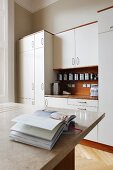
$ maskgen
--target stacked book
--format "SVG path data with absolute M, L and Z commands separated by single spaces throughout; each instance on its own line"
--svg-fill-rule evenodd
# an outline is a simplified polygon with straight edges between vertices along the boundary
M 64 130 L 68 125 L 75 117 L 75 114 L 64 112 L 48 110 L 39 110 L 31 114 L 27 114 L 21 115 L 11 120 L 17 123 L 11 127 L 10 135 L 10 139 L 15 141 L 27 144 L 46 149 L 51 150 L 60 136 Z

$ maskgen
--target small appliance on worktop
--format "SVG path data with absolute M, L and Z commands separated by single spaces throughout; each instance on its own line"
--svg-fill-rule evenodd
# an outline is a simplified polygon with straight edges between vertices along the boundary
M 90 96 L 93 97 L 98 97 L 98 85 L 96 84 L 92 84 L 90 90 Z
M 65 86 L 60 82 L 54 82 L 56 83 L 51 83 L 51 94 L 54 95 L 60 95 L 67 94 L 71 94 L 67 89 L 66 83 Z
M 51 83 L 51 94 L 53 95 L 57 95 L 61 94 L 61 83 L 57 82 L 53 83 Z

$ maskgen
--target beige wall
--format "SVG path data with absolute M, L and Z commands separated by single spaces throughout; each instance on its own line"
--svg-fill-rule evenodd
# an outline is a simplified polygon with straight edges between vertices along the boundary
M 14 27 L 15 31 L 15 55 L 14 64 L 15 62 L 14 66 L 15 68 L 14 67 L 15 72 L 14 70 L 15 76 L 14 74 L 15 79 L 14 77 L 15 83 L 15 100 L 16 98 L 17 91 L 18 83 L 17 85 L 18 81 L 17 79 L 18 75 L 17 77 L 18 73 L 17 68 L 18 67 L 17 56 L 18 53 L 17 48 L 18 40 L 26 35 L 30 34 L 31 32 L 32 34 L 32 13 L 31 13 L 22 7 L 15 3 L 14 5 L 16 6 L 14 6 L 15 12 L 15 23 L 14 25 L 15 29 Z
M 97 15 L 96 11 L 103 8 L 113 5 L 113 0 L 60 0 L 55 3 L 33 14 L 33 32 L 43 29 L 47 30 L 53 33 L 55 33 L 69 29 L 79 25 L 83 24 L 97 20 Z
M 28 12 L 27 10 L 15 3 L 15 40 L 17 40 L 21 38 L 26 35 L 30 34 L 32 31 L 32 13 Z
M 55 33 L 69 29 L 75 27 L 79 25 L 98 20 L 97 11 L 103 8 L 113 5 L 113 0 L 60 0 L 55 3 L 43 9 L 32 14 L 22 7 L 15 3 L 15 40 L 17 40 L 28 34 L 44 29 L 53 33 Z

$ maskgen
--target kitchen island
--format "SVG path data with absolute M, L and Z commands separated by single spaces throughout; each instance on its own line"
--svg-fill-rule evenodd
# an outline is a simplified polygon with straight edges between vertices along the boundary
M 21 104 L 13 103 L 7 103 L 5 104 L 0 104 L 0 170 L 4 170 L 2 169 L 9 170 L 74 170 L 75 168 L 75 147 L 92 129 L 104 118 L 105 114 L 102 114 L 85 111 L 75 111 L 76 117 L 76 128 L 78 129 L 82 129 L 80 133 L 76 135 L 61 135 L 61 136 L 51 151 L 46 150 L 44 149 L 38 148 L 28 145 L 16 142 L 10 140 L 9 136 L 10 130 L 10 128 L 14 123 L 10 120 L 17 116 L 21 114 L 28 113 L 28 114 L 33 112 L 38 109 L 35 105 L 34 107 L 30 106 Z

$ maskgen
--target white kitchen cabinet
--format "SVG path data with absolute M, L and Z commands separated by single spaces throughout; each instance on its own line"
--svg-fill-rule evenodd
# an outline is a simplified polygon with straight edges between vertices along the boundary
M 48 107 L 62 108 L 67 109 L 68 107 L 67 102 L 67 98 L 63 98 L 51 97 L 45 97 L 45 106 Z
M 24 98 L 29 100 L 29 99 L 33 100 L 34 98 L 34 80 L 35 82 L 34 77 L 34 50 L 30 50 L 32 51 L 23 52 L 19 54 L 18 63 L 18 98 Z
M 40 49 L 36 49 L 35 52 L 35 103 L 39 105 L 39 106 L 43 106 L 44 102 L 44 96 L 45 92 L 44 85 L 44 48 L 38 48 Z
M 35 35 L 35 49 L 38 48 L 44 47 L 44 31 L 39 31 L 41 32 L 37 32 Z
M 98 142 L 98 124 L 97 126 L 93 128 L 93 129 L 89 134 L 88 133 L 84 139 L 89 140 L 94 142 Z M 89 109 L 89 111 L 90 111 L 90 110 Z
M 93 66 L 98 65 L 98 23 L 95 23 L 88 25 L 75 29 L 75 33 L 76 47 L 75 46 L 76 50 L 76 67 L 80 67 Z
M 71 68 L 75 67 L 75 33 L 74 29 L 67 31 L 54 35 L 54 69 L 63 68 Z
M 63 68 L 69 68 L 82 67 L 93 66 L 98 65 L 98 22 L 91 24 L 74 29 L 57 34 L 54 37 L 54 69 Z
M 19 41 L 19 52 L 24 52 L 34 50 L 34 34 L 32 34 L 27 36 L 26 36 Z
M 93 100 L 77 99 L 64 98 L 52 97 L 45 97 L 45 107 L 53 107 L 67 109 L 81 110 L 83 112 L 90 111 L 97 112 L 98 110 L 98 100 Z M 86 139 L 97 142 L 97 126 L 84 138 Z
M 97 109 L 98 104 L 98 100 L 94 100 L 80 99 L 72 99 L 68 98 L 68 104 L 71 105 L 79 106 L 83 106 L 87 107 L 85 106 L 90 107 L 96 107 Z
M 34 53 L 34 35 L 32 34 L 27 36 L 26 36 L 20 40 L 19 41 L 19 52 L 17 60 L 17 70 L 18 74 L 17 79 L 17 102 L 24 103 L 32 103 L 32 99 L 34 101 L 35 94 L 34 93 L 34 82 L 35 84 L 34 73 L 35 64 L 34 62 L 35 58 Z
M 113 125 L 113 75 L 112 77 L 113 69 L 113 31 L 109 31 L 111 32 L 107 32 L 99 34 L 99 111 L 105 113 L 105 117 L 99 124 L 99 142 L 104 144 L 113 146 L 113 137 L 112 133 Z
M 99 33 L 101 33 L 109 31 L 113 31 L 113 18 L 112 20 L 113 16 L 113 8 L 110 8 L 110 9 L 102 11 L 103 12 L 99 12 L 99 18 L 98 16 L 99 26 Z
M 112 27 L 113 23 L 112 19 L 113 15 L 113 8 L 110 8 L 110 9 L 103 11 L 99 12 L 99 16 L 98 14 L 99 20 L 99 112 L 105 113 L 105 118 L 99 123 L 98 128 L 98 133 L 99 143 L 100 143 L 108 145 L 113 146 L 113 137 L 112 133 L 113 125 L 113 76 L 112 78 L 113 66 L 112 62 L 113 60 L 113 29 Z
M 85 112 L 86 111 L 98 112 L 98 100 L 93 100 L 79 99 L 67 99 L 68 107 L 69 109 L 73 109 L 80 110 Z M 97 140 L 97 132 L 98 128 L 97 126 L 83 139 L 85 139 L 97 142 L 98 138 Z
M 53 70 L 53 54 L 52 47 L 53 43 L 52 38 L 52 34 L 49 33 L 45 31 L 40 31 L 39 33 L 35 33 L 31 35 L 31 37 L 34 36 L 34 46 L 33 50 L 23 51 L 20 50 L 19 52 L 18 61 L 18 93 L 17 98 L 19 102 L 25 103 L 34 104 L 41 108 L 44 107 L 44 95 L 46 94 L 50 94 L 50 85 L 53 81 L 54 83 Z M 26 44 L 25 46 L 30 43 L 25 42 L 27 41 L 25 36 L 25 41 L 23 37 L 23 39 L 19 41 L 19 45 L 21 44 L 22 47 L 23 40 Z M 26 46 L 26 49 L 29 49 L 29 44 L 27 48 Z M 42 45 L 42 38 L 44 42 Z M 22 49 L 23 47 L 22 48 L 20 47 L 19 49 Z M 30 35 L 26 37 L 30 37 Z

